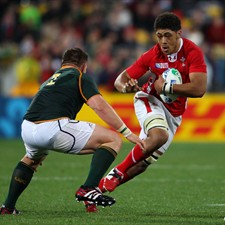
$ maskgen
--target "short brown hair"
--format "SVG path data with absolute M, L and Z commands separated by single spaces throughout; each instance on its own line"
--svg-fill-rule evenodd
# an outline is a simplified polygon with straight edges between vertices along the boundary
M 80 49 L 81 48 L 70 48 L 72 49 L 67 49 L 64 53 L 62 59 L 62 65 L 68 63 L 70 63 L 75 64 L 75 65 L 80 67 L 81 66 L 88 61 L 88 54 Z

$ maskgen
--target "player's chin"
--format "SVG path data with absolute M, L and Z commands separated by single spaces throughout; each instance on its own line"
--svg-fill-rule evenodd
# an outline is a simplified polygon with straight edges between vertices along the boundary
M 166 55 L 170 55 L 172 53 L 168 50 L 170 49 L 166 49 L 161 51 Z
M 170 55 L 171 53 L 171 51 L 169 47 L 161 47 L 162 52 L 167 55 Z

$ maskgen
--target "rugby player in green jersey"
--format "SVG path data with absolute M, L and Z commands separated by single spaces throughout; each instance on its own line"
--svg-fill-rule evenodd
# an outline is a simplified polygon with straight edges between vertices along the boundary
M 26 154 L 17 165 L 13 172 L 7 197 L 4 203 L 0 209 L 0 214 L 17 214 L 21 213 L 14 207 L 19 197 L 29 184 L 32 178 L 34 172 L 47 156 L 50 150 L 70 154 L 93 154 L 92 160 L 87 178 L 83 185 L 76 191 L 75 198 L 79 201 L 83 201 L 86 207 L 87 212 L 92 212 L 97 210 L 96 205 L 106 206 L 110 206 L 115 203 L 115 199 L 106 195 L 103 195 L 98 187 L 99 182 L 114 160 L 120 149 L 122 144 L 122 140 L 118 134 L 114 131 L 93 123 L 75 120 L 77 114 L 85 103 L 93 109 L 100 118 L 113 128 L 125 136 L 131 142 L 140 145 L 143 149 L 143 142 L 134 134 L 129 129 L 109 104 L 104 99 L 100 93 L 95 83 L 90 76 L 86 75 L 88 56 L 85 52 L 78 48 L 73 48 L 65 51 L 62 60 L 62 65 L 60 69 L 54 73 L 52 77 L 42 84 L 38 92 L 33 99 L 24 117 L 22 125 L 22 137 L 26 150 Z

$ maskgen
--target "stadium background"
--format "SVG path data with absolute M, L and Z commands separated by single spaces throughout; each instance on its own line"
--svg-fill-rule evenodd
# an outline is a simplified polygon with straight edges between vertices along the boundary
M 138 123 L 133 112 L 132 95 L 124 95 L 116 93 L 113 87 L 113 82 L 121 70 L 131 63 L 143 52 L 150 48 L 155 42 L 153 31 L 153 21 L 160 12 L 167 11 L 172 11 L 179 15 L 182 21 L 183 31 L 183 36 L 192 40 L 203 49 L 208 69 L 208 92 L 203 99 L 190 99 L 188 103 L 188 109 L 184 115 L 183 122 L 175 137 L 175 141 L 199 141 L 203 142 L 210 141 L 225 142 L 225 24 L 224 1 L 203 1 L 185 0 L 181 1 L 163 0 L 159 1 L 149 0 L 140 1 L 130 0 L 114 1 L 110 0 L 104 1 L 73 0 L 33 1 L 22 0 L 18 1 L 10 1 L 2 0 L 0 4 L 0 118 L 0 138 L 16 138 L 20 136 L 20 125 L 26 109 L 41 83 L 51 76 L 54 71 L 60 67 L 60 56 L 66 48 L 77 46 L 86 50 L 90 57 L 88 72 L 94 77 L 104 96 L 121 116 L 130 128 L 139 133 Z M 77 115 L 80 120 L 89 120 L 97 123 L 104 124 L 87 106 Z

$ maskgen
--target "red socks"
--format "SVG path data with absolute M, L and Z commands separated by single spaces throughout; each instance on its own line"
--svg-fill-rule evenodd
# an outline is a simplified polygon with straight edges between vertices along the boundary
M 116 167 L 120 172 L 124 173 L 131 167 L 138 162 L 146 158 L 146 157 L 142 151 L 139 145 L 135 145 L 135 146 L 130 152 L 124 160 L 117 166 Z

